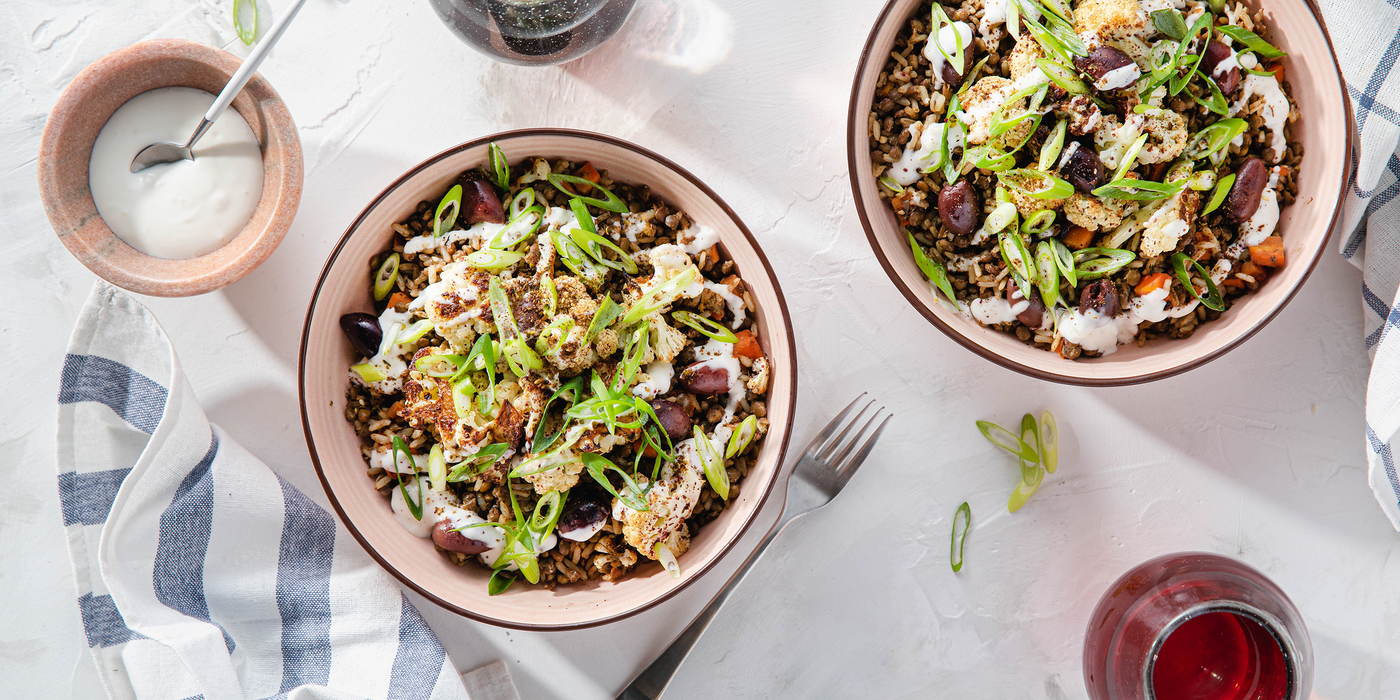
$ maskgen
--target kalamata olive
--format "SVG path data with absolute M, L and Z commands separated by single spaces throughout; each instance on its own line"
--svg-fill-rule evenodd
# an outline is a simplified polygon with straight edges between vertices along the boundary
M 956 235 L 969 235 L 977 228 L 977 216 L 981 208 L 976 194 L 970 182 L 965 177 L 952 185 L 942 188 L 938 197 L 938 210 L 942 224 Z
M 1207 45 L 1203 53 L 1199 68 L 1199 72 L 1212 78 L 1224 94 L 1231 94 L 1239 84 L 1241 76 L 1239 67 L 1233 65 L 1217 75 L 1217 69 L 1221 62 L 1227 60 L 1232 54 L 1231 49 L 1221 42 L 1212 39 Z
M 453 529 L 460 526 L 447 519 L 437 521 L 433 528 L 431 534 L 433 542 L 440 547 L 449 551 L 467 554 L 478 554 L 488 551 L 490 548 L 488 544 L 467 537 L 460 531 Z
M 1128 87 L 1139 77 L 1140 72 L 1132 58 L 1122 50 L 1106 44 L 1099 44 L 1090 50 L 1087 56 L 1075 57 L 1074 62 L 1076 68 L 1091 78 L 1099 90 L 1112 90 Z M 1115 73 L 1107 81 L 1103 79 L 1111 73 Z
M 462 209 L 469 225 L 483 222 L 487 222 L 500 224 L 505 223 L 505 213 L 502 203 L 493 186 L 485 181 L 473 180 L 463 184 L 463 190 Z
M 557 523 L 557 528 L 560 535 L 566 539 L 578 541 L 585 541 L 588 537 L 579 538 L 590 530 L 602 523 L 609 517 L 608 509 L 598 502 L 591 500 L 570 500 L 567 504 Z M 571 537 L 572 533 L 578 533 Z
M 1101 184 L 1105 174 L 1105 168 L 1093 147 L 1080 144 L 1069 157 L 1067 162 L 1060 170 L 1060 175 L 1082 193 L 1089 193 Z
M 1259 158 L 1249 157 L 1240 167 L 1236 173 L 1236 178 L 1222 208 L 1225 220 L 1234 223 L 1241 223 L 1252 217 L 1257 210 L 1269 176 L 1268 169 Z
M 941 74 L 944 82 L 955 87 L 961 84 L 974 65 L 973 52 L 970 47 L 966 47 L 963 53 L 964 61 L 963 69 L 960 74 L 955 68 L 953 62 L 945 60 L 942 65 Z
M 650 404 L 660 422 L 661 426 L 672 439 L 680 439 L 690 435 L 692 430 L 692 419 L 681 407 L 672 402 L 659 399 L 652 399 Z
M 1045 305 L 1033 286 L 1029 296 L 1023 294 L 1015 280 L 1011 278 L 1007 284 L 1007 300 L 1013 309 L 1024 301 L 1029 302 L 1027 307 L 1017 314 L 1017 319 L 1029 328 L 1036 329 L 1040 328 L 1044 322 Z
M 1079 310 L 1080 314 L 1086 314 L 1092 311 L 1097 311 L 1103 318 L 1111 318 L 1117 315 L 1119 308 L 1119 299 L 1117 291 L 1113 283 L 1107 279 L 1100 279 L 1089 283 L 1081 292 Z
M 683 370 L 680 375 L 680 383 L 689 391 L 695 394 L 708 395 L 715 395 L 729 391 L 730 387 L 730 380 L 728 368 L 716 367 L 704 362 L 699 362 Z
M 377 354 L 383 335 L 378 318 L 368 313 L 358 312 L 341 315 L 340 326 L 355 350 L 364 356 L 371 357 Z

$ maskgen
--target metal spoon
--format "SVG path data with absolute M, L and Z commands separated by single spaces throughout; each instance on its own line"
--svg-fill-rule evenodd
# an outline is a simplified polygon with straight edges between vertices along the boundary
M 154 165 L 184 160 L 194 160 L 192 148 L 228 106 L 246 84 L 306 0 L 296 0 L 289 10 L 278 19 L 241 65 L 210 107 L 188 141 L 183 145 L 171 142 L 160 142 L 147 146 L 137 153 L 130 166 L 130 172 L 136 173 Z

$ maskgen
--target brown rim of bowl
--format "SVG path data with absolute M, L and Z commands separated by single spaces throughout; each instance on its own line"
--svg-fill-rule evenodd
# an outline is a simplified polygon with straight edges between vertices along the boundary
M 372 200 L 349 226 L 328 257 L 308 306 L 298 360 L 298 394 L 307 447 L 317 475 L 330 502 L 342 523 L 369 556 L 401 583 L 439 606 L 470 619 L 504 628 L 531 631 L 570 631 L 610 624 L 650 609 L 674 596 L 704 575 L 726 557 L 747 532 L 764 508 L 778 483 L 791 473 L 784 468 L 791 432 L 787 431 L 778 449 L 776 471 L 752 513 L 741 526 L 738 532 L 699 573 L 669 589 L 662 595 L 628 612 L 585 623 L 565 625 L 530 625 L 501 620 L 477 613 L 446 601 L 419 586 L 388 563 L 369 543 L 352 523 L 332 490 L 321 465 L 310 428 L 304 380 L 310 323 L 326 278 L 348 240 L 372 209 L 413 176 L 442 158 L 491 142 L 529 136 L 562 136 L 599 141 L 637 153 L 677 173 L 714 201 L 728 216 L 753 247 L 773 288 L 778 301 L 778 311 L 790 347 L 797 348 L 785 298 L 769 260 L 752 233 L 729 205 L 710 187 L 673 161 L 647 148 L 604 134 L 566 128 L 529 128 L 500 132 L 467 142 L 435 154 L 409 169 Z M 790 363 L 788 369 L 791 387 L 789 400 L 795 415 L 797 405 L 797 376 L 795 363 Z
M 899 0 L 888 0 L 874 23 L 859 57 L 848 109 L 846 140 L 849 178 L 858 215 L 869 243 L 886 275 L 919 313 L 948 337 L 974 353 L 1000 366 L 1034 378 L 1063 384 L 1096 387 L 1126 386 L 1150 382 L 1178 375 L 1214 360 L 1240 345 L 1261 330 L 1290 302 L 1310 276 L 1326 249 L 1326 245 L 1342 211 L 1345 196 L 1339 197 L 1322 244 L 1295 285 L 1279 304 L 1253 326 L 1219 349 L 1204 356 L 1170 369 L 1135 376 L 1105 379 L 1064 376 L 1027 367 L 986 350 L 940 319 L 921 302 L 895 271 L 876 238 L 855 174 L 862 158 L 869 159 L 869 154 L 857 154 L 854 147 L 857 110 L 861 95 L 860 88 L 861 68 L 866 65 L 878 33 Z M 1347 125 L 1346 153 L 1341 156 L 1349 161 L 1355 150 L 1352 106 L 1339 80 L 1338 97 L 1344 105 Z M 1327 43 L 1331 60 L 1339 77 L 1342 73 L 1331 37 L 1316 0 L 1304 0 L 1317 21 Z M 1342 174 L 1341 191 L 1344 196 L 1351 175 L 1351 167 L 1345 167 Z

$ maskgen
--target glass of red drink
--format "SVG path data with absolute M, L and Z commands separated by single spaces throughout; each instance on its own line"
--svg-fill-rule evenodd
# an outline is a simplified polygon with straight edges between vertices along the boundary
M 1086 686 L 1091 700 L 1302 700 L 1310 696 L 1313 668 L 1312 646 L 1300 613 L 1280 588 L 1257 570 L 1237 560 L 1215 554 L 1195 552 L 1165 555 L 1145 562 L 1119 577 L 1101 597 L 1087 626 L 1083 661 Z

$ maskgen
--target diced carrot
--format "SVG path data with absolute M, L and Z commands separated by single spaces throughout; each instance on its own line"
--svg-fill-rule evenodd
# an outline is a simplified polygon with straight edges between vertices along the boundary
M 1168 285 L 1171 280 L 1171 276 L 1166 273 L 1155 273 L 1142 279 L 1135 288 L 1135 292 L 1139 295 L 1145 295 Z
M 1269 236 L 1259 243 L 1259 247 L 1277 249 L 1283 249 L 1282 238 L 1276 235 L 1274 236 Z
M 1086 228 L 1078 226 L 1071 226 L 1063 241 L 1067 247 L 1073 250 L 1079 250 L 1089 246 L 1092 242 L 1094 236 L 1094 232 Z
M 756 359 L 762 356 L 762 351 L 756 338 L 752 332 L 746 329 L 737 333 L 738 341 L 735 345 L 735 354 L 753 359 Z
M 392 418 L 399 417 L 402 413 L 404 405 L 402 400 L 396 402 L 388 409 L 387 414 Z
M 599 182 L 600 178 L 600 174 L 590 162 L 585 162 L 583 166 L 580 169 L 583 178 L 595 184 Z
M 903 209 L 906 197 L 908 192 L 907 190 L 898 194 L 891 199 L 892 208 L 898 212 Z
M 387 305 L 389 307 L 397 308 L 400 304 L 405 305 L 409 304 L 412 300 L 410 296 L 402 292 L 395 291 L 389 298 Z
M 1251 260 L 1244 262 L 1240 269 L 1240 273 L 1247 275 L 1256 279 L 1256 281 L 1261 281 L 1268 274 L 1265 270 Z
M 1271 235 L 1258 245 L 1249 247 L 1251 262 L 1258 266 L 1274 268 L 1284 266 L 1286 257 L 1282 245 L 1281 237 Z
M 1244 288 L 1246 285 L 1244 281 L 1233 277 L 1223 281 L 1222 286 L 1233 288 Z

